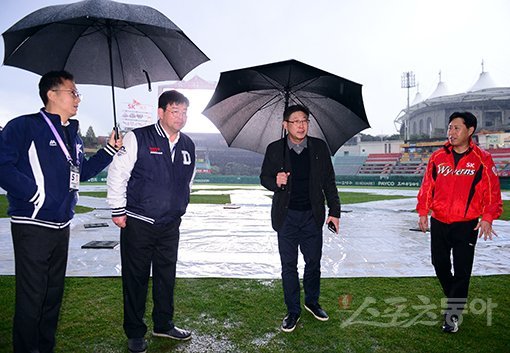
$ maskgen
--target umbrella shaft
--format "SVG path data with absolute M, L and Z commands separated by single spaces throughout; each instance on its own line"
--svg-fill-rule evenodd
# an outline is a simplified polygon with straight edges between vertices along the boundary
M 118 139 L 118 133 L 117 124 L 116 113 L 115 98 L 114 79 L 113 68 L 112 47 L 112 31 L 110 26 L 108 24 L 107 29 L 107 38 L 109 53 L 110 74 L 111 82 L 112 95 L 113 107 L 114 127 L 115 133 L 115 139 Z

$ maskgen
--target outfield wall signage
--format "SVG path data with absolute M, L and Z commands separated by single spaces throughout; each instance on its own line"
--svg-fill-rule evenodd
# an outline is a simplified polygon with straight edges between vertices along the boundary
M 358 186 L 389 187 L 420 187 L 422 178 L 419 176 L 411 176 L 407 177 L 401 176 L 389 176 L 382 178 L 374 176 L 375 177 L 365 176 L 336 176 L 336 184 L 339 186 Z
M 422 176 L 389 176 L 382 178 L 375 176 L 342 176 L 336 175 L 336 186 L 342 186 L 365 187 L 387 187 L 394 188 L 405 187 L 418 188 L 421 186 Z M 218 175 L 212 174 L 196 174 L 194 181 L 196 183 L 229 184 L 260 184 L 259 176 Z M 510 190 L 510 177 L 500 177 L 501 189 L 504 190 Z M 90 182 L 105 182 L 107 177 L 106 172 L 103 171 L 97 176 L 88 180 Z

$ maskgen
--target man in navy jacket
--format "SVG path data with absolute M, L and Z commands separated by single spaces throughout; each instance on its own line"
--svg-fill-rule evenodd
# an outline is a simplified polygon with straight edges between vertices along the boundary
M 305 295 L 305 309 L 320 321 L 328 321 L 328 316 L 319 304 L 320 286 L 320 264 L 322 253 L 322 227 L 325 222 L 334 224 L 334 231 L 338 233 L 340 213 L 340 202 L 335 182 L 335 175 L 328 147 L 323 140 L 308 136 L 309 110 L 301 105 L 294 105 L 287 108 L 284 113 L 283 127 L 288 133 L 287 137 L 271 143 L 267 148 L 260 175 L 261 185 L 274 192 L 271 213 L 272 225 L 278 236 L 278 244 L 282 267 L 282 280 L 287 313 L 281 327 L 284 332 L 292 332 L 300 318 L 300 287 L 297 267 L 299 246 L 304 257 L 305 263 L 303 284 Z M 328 217 L 325 217 L 325 200 L 329 208 Z
M 192 334 L 175 326 L 173 321 L 174 305 L 174 292 L 180 223 L 189 202 L 191 184 L 195 170 L 195 145 L 189 137 L 180 131 L 187 121 L 188 98 L 176 91 L 166 91 L 159 96 L 158 109 L 159 120 L 156 124 L 136 129 L 126 134 L 123 149 L 115 158 L 108 172 L 108 202 L 112 209 L 112 221 L 121 228 L 121 256 L 124 299 L 124 330 L 128 340 L 128 350 L 134 353 L 145 352 L 148 344 L 144 338 L 148 327 L 143 320 L 150 273 L 152 264 L 154 309 L 152 315 L 154 325 L 152 335 L 179 340 L 189 340 Z
M 88 160 L 83 157 L 83 142 L 78 134 L 78 121 L 70 118 L 76 115 L 81 96 L 77 90 L 72 75 L 65 71 L 54 71 L 43 75 L 39 83 L 39 94 L 45 106 L 40 112 L 15 118 L 8 123 L 0 134 L 0 187 L 6 190 L 9 203 L 8 213 L 11 218 L 11 229 L 15 254 L 16 300 L 13 327 L 13 340 L 14 352 L 53 352 L 55 344 L 55 334 L 63 293 L 69 241 L 69 225 L 74 215 L 74 208 L 77 202 L 79 182 L 87 180 L 96 175 L 110 163 L 113 156 L 122 144 L 122 139 L 115 140 L 113 132 L 107 145 Z

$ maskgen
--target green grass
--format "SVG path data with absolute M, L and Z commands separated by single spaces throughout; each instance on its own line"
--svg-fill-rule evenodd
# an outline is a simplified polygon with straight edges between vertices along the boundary
M 211 195 L 192 195 L 194 194 L 190 195 L 190 203 L 193 204 L 224 204 L 229 203 L 231 202 L 230 197 L 231 196 L 227 194 Z
M 76 207 L 75 205 L 75 213 L 77 214 L 86 213 L 94 210 L 94 208 L 92 208 L 84 206 L 77 205 Z
M 230 195 L 226 194 L 221 194 L 217 195 L 190 195 L 190 204 L 225 204 L 231 202 Z M 8 204 L 6 195 L 0 195 L 0 218 L 4 218 L 8 217 L 7 212 Z M 106 196 L 106 192 L 81 192 L 80 195 L 90 196 L 94 197 L 105 198 Z M 86 213 L 94 210 L 94 208 L 87 207 L 79 205 L 75 207 L 75 213 L 79 214 L 82 213 Z
M 503 210 L 502 214 L 499 219 L 502 220 L 510 220 L 510 200 L 503 200 Z
M 230 185 L 228 186 L 222 185 L 222 187 L 217 187 L 213 188 L 209 187 L 197 186 L 195 183 L 192 189 L 192 192 L 203 191 L 225 191 L 238 190 L 255 189 L 254 186 L 256 185 L 246 185 L 246 187 L 242 187 L 238 185 Z M 264 188 L 256 186 L 258 187 L 256 188 L 262 189 Z
M 81 191 L 79 193 L 80 196 L 87 196 L 99 198 L 106 198 L 107 194 L 105 191 L 89 191 L 85 192 Z
M 8 201 L 6 195 L 0 195 L 0 218 L 4 218 L 7 217 Z
M 0 194 L 0 218 L 4 218 L 8 217 L 7 213 L 8 205 L 8 201 L 6 195 L 2 194 L 1 196 Z M 87 207 L 79 205 L 75 207 L 75 213 L 77 214 L 90 212 L 91 211 L 95 209 L 93 208 Z
M 399 199 L 412 198 L 414 197 L 409 197 L 398 195 L 385 195 L 373 194 L 361 192 L 339 192 L 340 199 L 342 204 L 350 204 L 367 202 L 371 201 L 388 200 Z
M 321 303 L 331 316 L 329 322 L 319 322 L 304 310 L 295 332 L 283 334 L 279 327 L 285 311 L 280 280 L 228 279 L 177 279 L 175 294 L 175 321 L 177 325 L 193 331 L 193 340 L 181 343 L 148 335 L 150 353 L 167 352 L 376 352 L 382 353 L 406 352 L 509 352 L 510 298 L 508 294 L 510 275 L 472 277 L 468 310 L 464 316 L 460 331 L 454 335 L 443 334 L 440 330 L 441 292 L 436 278 L 334 278 L 321 280 Z M 122 328 L 122 294 L 120 278 L 67 278 L 65 293 L 57 335 L 56 352 L 126 352 L 126 340 Z M 0 276 L 0 347 L 11 347 L 11 322 L 14 304 L 14 276 Z M 339 297 L 346 294 L 353 296 L 351 306 L 347 309 L 340 306 Z M 149 292 L 146 319 L 150 330 L 152 326 L 150 315 L 152 304 Z M 483 306 L 490 301 L 494 306 L 489 315 Z M 391 316 L 400 312 L 400 317 Z M 371 299 L 374 304 L 367 305 Z
M 382 200 L 409 198 L 404 196 L 394 195 L 385 195 L 369 194 L 361 192 L 340 192 L 339 195 L 340 195 L 342 204 L 348 204 Z M 227 194 L 222 194 L 218 195 L 191 195 L 190 203 L 203 204 L 221 204 L 230 203 L 230 196 Z M 7 217 L 7 199 L 5 195 L 0 195 L 0 218 L 4 218 Z M 500 219 L 503 220 L 510 220 L 510 200 L 503 200 L 503 213 Z M 96 197 L 106 197 L 106 192 L 80 192 L 81 195 Z M 78 213 L 84 213 L 92 211 L 92 208 L 81 206 L 77 206 L 75 210 Z
M 206 195 L 196 195 L 190 194 L 190 204 L 221 204 L 230 203 L 230 194 Z M 88 196 L 100 198 L 106 198 L 107 194 L 106 192 L 80 192 L 80 195 L 84 196 Z
M 360 192 L 347 192 L 339 191 L 339 195 L 342 205 L 360 203 L 372 201 L 388 200 L 399 199 L 413 198 L 413 197 L 398 195 L 383 195 L 375 194 Z M 272 195 L 267 196 L 272 198 Z

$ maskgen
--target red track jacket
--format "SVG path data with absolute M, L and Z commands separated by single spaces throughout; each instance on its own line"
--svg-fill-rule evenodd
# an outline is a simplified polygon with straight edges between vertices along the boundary
M 418 196 L 417 210 L 420 216 L 428 215 L 429 210 L 433 211 L 432 216 L 441 222 L 449 224 L 456 222 L 467 221 L 479 218 L 491 223 L 502 214 L 502 202 L 499 181 L 494 163 L 490 154 L 480 148 L 470 141 L 470 146 L 468 151 L 459 161 L 455 169 L 451 144 L 447 143 L 440 149 L 434 152 L 430 157 Z

